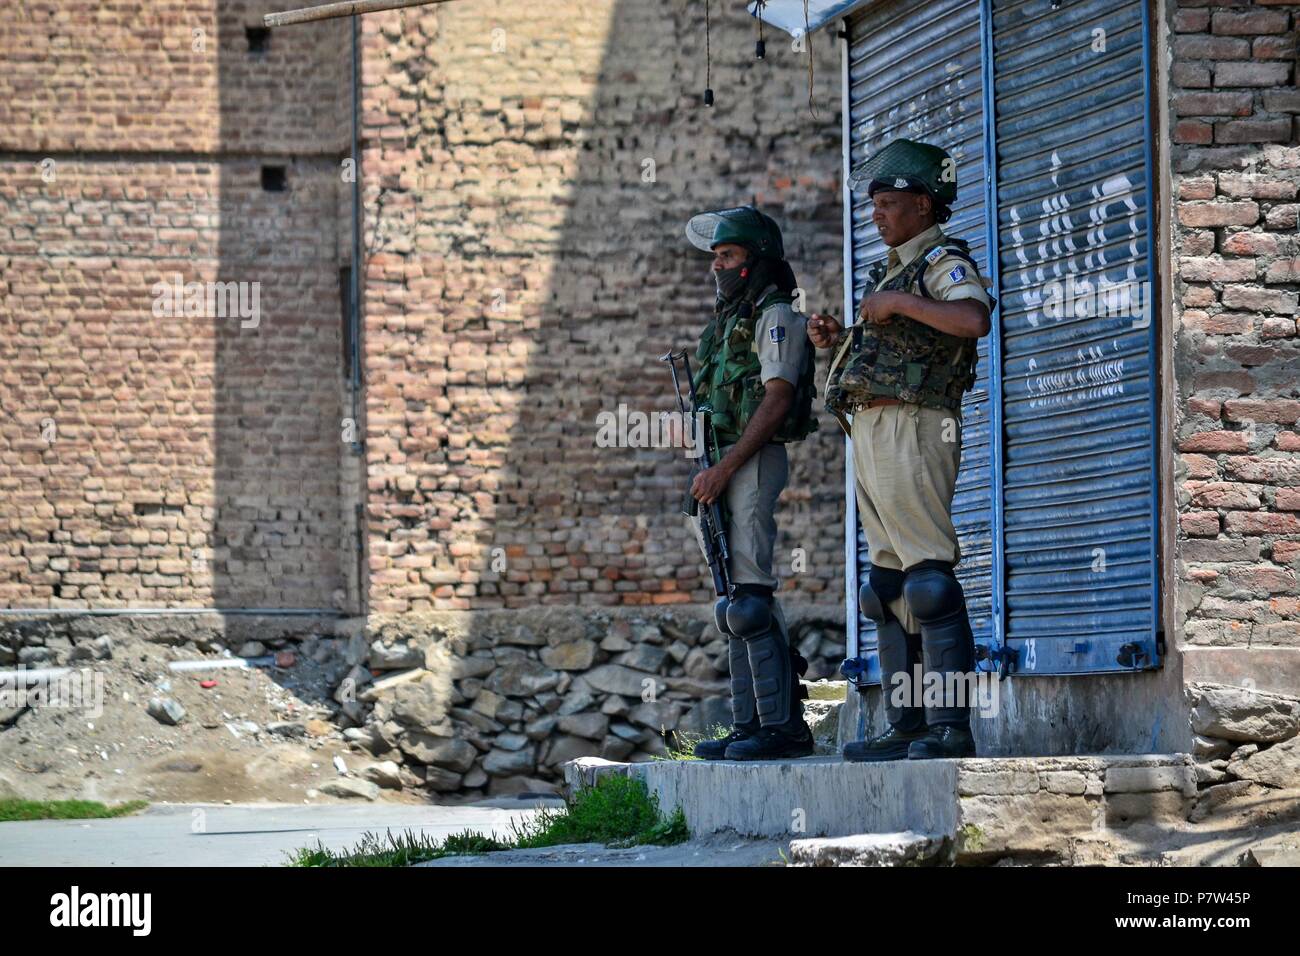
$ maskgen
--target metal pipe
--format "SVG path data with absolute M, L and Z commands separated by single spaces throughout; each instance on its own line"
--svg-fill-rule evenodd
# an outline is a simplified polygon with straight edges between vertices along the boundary
M 276 27 L 390 10 L 451 2 L 451 0 L 345 0 L 313 7 L 302 8 L 264 15 L 264 24 L 269 27 Z

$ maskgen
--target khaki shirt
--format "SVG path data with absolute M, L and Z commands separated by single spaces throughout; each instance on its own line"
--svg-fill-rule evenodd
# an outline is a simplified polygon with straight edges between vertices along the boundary
M 755 325 L 754 349 L 761 363 L 760 381 L 764 384 L 775 378 L 779 378 L 797 387 L 806 349 L 810 348 L 806 330 L 806 317 L 794 310 L 791 304 L 775 303 L 763 310 Z M 759 300 L 777 289 L 774 285 L 768 287 Z

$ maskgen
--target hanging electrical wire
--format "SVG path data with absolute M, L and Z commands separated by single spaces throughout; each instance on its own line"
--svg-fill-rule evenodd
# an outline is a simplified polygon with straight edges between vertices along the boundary
M 809 0 L 803 0 L 803 6 L 805 25 L 803 37 L 807 49 L 808 61 L 808 103 L 811 115 L 816 119 L 817 115 L 814 98 L 814 72 L 813 51 L 809 25 Z
M 711 107 L 714 102 L 714 98 L 713 91 L 711 87 L 711 61 L 710 28 L 710 7 L 709 0 L 706 0 L 705 4 L 706 18 L 706 86 L 704 94 L 704 105 Z
M 756 58 L 761 60 L 765 58 L 765 43 L 763 33 L 763 11 L 766 4 L 766 0 L 756 0 L 755 9 L 755 13 L 758 23 L 758 36 L 756 44 Z

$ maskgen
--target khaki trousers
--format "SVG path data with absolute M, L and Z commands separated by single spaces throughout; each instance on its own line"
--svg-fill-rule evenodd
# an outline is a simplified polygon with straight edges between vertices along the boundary
M 774 589 L 780 584 L 773 572 L 773 552 L 777 531 L 775 512 L 780 495 L 788 480 L 788 459 L 785 444 L 769 443 L 759 450 L 734 474 L 724 494 L 724 503 L 729 516 L 728 527 L 729 571 L 733 583 L 763 585 Z M 688 519 L 699 543 L 704 552 L 698 519 Z M 721 456 L 730 450 L 728 446 L 721 449 Z
M 852 416 L 852 440 L 858 516 L 868 544 L 870 563 L 878 567 L 904 570 L 928 559 L 957 563 L 961 548 L 950 516 L 961 452 L 960 411 L 928 408 L 910 402 L 863 409 Z M 901 597 L 890 603 L 890 608 L 909 634 L 920 633 L 920 626 Z

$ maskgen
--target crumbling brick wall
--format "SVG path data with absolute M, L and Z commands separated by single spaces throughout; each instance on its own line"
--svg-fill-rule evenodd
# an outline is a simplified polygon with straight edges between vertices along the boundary
M 0 604 L 9 608 L 161 606 L 330 607 L 340 586 L 341 359 L 339 285 L 341 213 L 347 215 L 338 162 L 346 146 L 345 23 L 278 32 L 265 52 L 252 52 L 246 28 L 260 24 L 263 4 L 204 0 L 138 3 L 65 0 L 14 6 L 0 26 L 0 271 L 0 408 Z M 179 274 L 183 282 L 239 282 L 259 285 L 261 311 L 255 328 L 237 316 L 156 314 L 157 286 Z M 262 166 L 285 167 L 287 191 L 263 189 Z
M 1300 246 L 1296 241 L 1300 94 L 1296 89 L 1297 5 L 1263 2 L 1210 5 L 1183 1 L 1171 11 L 1175 298 L 1175 347 L 1179 608 L 1187 646 L 1248 647 L 1257 652 L 1300 646 L 1300 598 L 1296 598 L 1300 550 L 1300 382 L 1296 316 L 1300 274 Z
M 694 343 L 712 308 L 709 259 L 683 240 L 684 221 L 697 211 L 755 201 L 779 220 L 810 312 L 842 302 L 838 49 L 831 31 L 813 38 L 816 116 L 809 113 L 807 61 L 784 36 L 768 38 L 766 62 L 753 61 L 755 23 L 736 4 L 715 5 L 711 37 L 714 109 L 699 105 L 706 78 L 704 9 L 697 2 L 607 2 L 520 7 L 503 1 L 447 5 L 365 17 L 364 158 L 367 260 L 365 309 L 370 594 L 372 611 L 393 614 L 437 608 L 525 607 L 540 604 L 665 604 L 712 599 L 703 564 L 679 514 L 686 470 L 682 455 L 665 448 L 597 448 L 598 414 L 673 410 L 665 351 Z M 791 450 L 792 474 L 779 511 L 778 571 L 795 596 L 839 602 L 843 594 L 843 458 L 839 429 L 823 411 L 818 435 Z

